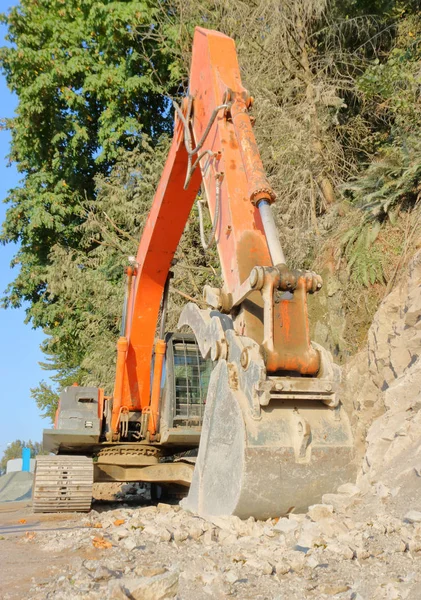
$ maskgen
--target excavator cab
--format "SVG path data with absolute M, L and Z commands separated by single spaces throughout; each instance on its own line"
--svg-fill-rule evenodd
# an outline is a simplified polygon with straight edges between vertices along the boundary
M 166 351 L 161 378 L 162 384 L 160 406 L 160 420 L 159 431 L 161 443 L 196 447 L 199 443 L 208 387 L 213 365 L 213 360 L 203 358 L 194 335 L 190 333 L 167 333 L 165 337 Z

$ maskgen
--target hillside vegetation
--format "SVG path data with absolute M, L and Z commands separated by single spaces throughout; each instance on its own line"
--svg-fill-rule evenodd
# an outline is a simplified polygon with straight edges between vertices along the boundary
M 255 132 L 267 173 L 279 199 L 274 208 L 280 236 L 290 266 L 319 269 L 327 282 L 323 294 L 314 301 L 311 316 L 315 338 L 329 345 L 340 361 L 356 351 L 363 341 L 377 305 L 395 283 L 416 246 L 420 245 L 421 117 L 421 11 L 416 0 L 246 0 L 129 0 L 23 0 L 4 16 L 11 45 L 0 50 L 0 62 L 10 88 L 20 99 L 16 116 L 2 124 L 12 132 L 10 159 L 21 173 L 22 181 L 5 199 L 9 206 L 1 237 L 3 243 L 18 242 L 20 247 L 13 261 L 17 275 L 4 294 L 3 305 L 16 307 L 27 302 L 27 321 L 46 332 L 44 368 L 54 370 L 54 387 L 42 382 L 32 393 L 43 414 L 52 417 L 59 388 L 73 382 L 103 386 L 110 394 L 124 292 L 123 269 L 129 256 L 134 254 L 166 156 L 172 127 L 171 100 L 185 94 L 194 26 L 219 29 L 236 40 L 244 84 L 254 97 Z M 191 213 L 177 256 L 170 303 L 169 327 L 174 327 L 181 305 L 190 297 L 201 303 L 202 285 L 219 281 L 219 267 L 215 249 L 205 252 L 200 243 L 196 206 Z

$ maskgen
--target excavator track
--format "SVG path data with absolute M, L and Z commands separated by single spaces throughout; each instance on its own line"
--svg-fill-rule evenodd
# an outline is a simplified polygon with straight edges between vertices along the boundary
M 93 478 L 93 462 L 91 458 L 84 456 L 73 456 L 41 456 L 37 457 L 33 488 L 33 512 L 87 512 L 91 509 Z

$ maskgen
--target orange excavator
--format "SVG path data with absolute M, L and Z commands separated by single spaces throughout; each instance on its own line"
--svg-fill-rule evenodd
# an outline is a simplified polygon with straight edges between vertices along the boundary
M 249 113 L 254 101 L 242 84 L 234 40 L 218 32 L 197 27 L 194 38 L 188 96 L 175 109 L 174 137 L 136 255 L 126 269 L 127 279 L 121 335 L 118 341 L 115 385 L 112 397 L 105 396 L 103 389 L 73 386 L 62 391 L 54 429 L 44 431 L 44 447 L 56 454 L 37 459 L 33 496 L 34 511 L 90 510 L 93 481 L 150 482 L 155 487 L 176 486 L 189 492 L 182 502 L 185 508 L 201 515 L 233 515 L 263 519 L 306 509 L 354 475 L 354 447 L 349 420 L 337 397 L 339 370 L 326 350 L 310 340 L 307 310 L 307 296 L 321 289 L 322 279 L 312 272 L 288 269 L 272 214 L 275 195 L 265 175 Z M 178 325 L 190 333 L 165 333 L 165 320 L 174 254 L 201 186 L 212 221 L 211 237 L 219 255 L 223 284 L 221 288 L 204 287 L 205 310 L 192 303 L 185 304 Z

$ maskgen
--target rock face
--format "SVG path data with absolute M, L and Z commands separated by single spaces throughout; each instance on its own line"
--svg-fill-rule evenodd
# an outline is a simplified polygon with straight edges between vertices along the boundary
M 344 373 L 344 388 L 342 394 L 345 407 L 350 414 L 355 434 L 357 449 L 361 458 L 364 454 L 367 440 L 368 446 L 363 473 L 372 478 L 388 464 L 388 458 L 393 453 L 404 451 L 418 426 L 417 405 L 421 400 L 421 390 L 420 386 L 421 368 L 421 250 L 413 258 L 409 266 L 407 275 L 382 302 L 375 316 L 368 335 L 367 347 L 351 360 Z M 405 442 L 396 440 L 395 432 L 398 437 L 408 437 Z M 398 420 L 402 428 L 394 426 Z M 389 449 L 389 453 L 385 458 L 384 453 Z M 392 435 L 393 440 L 386 437 Z

